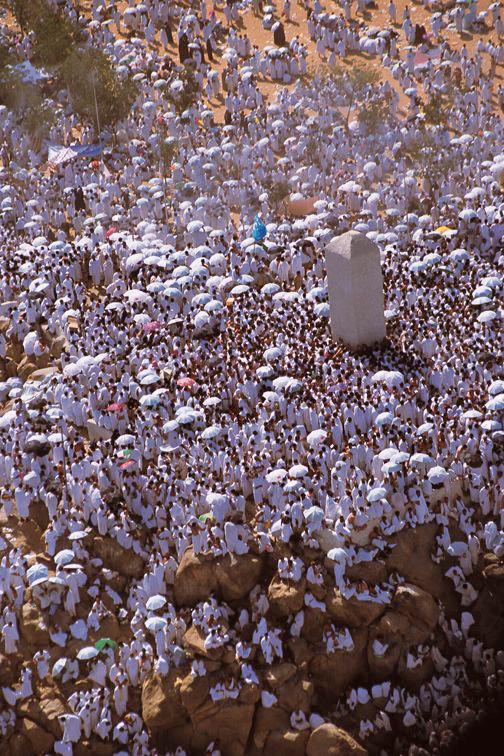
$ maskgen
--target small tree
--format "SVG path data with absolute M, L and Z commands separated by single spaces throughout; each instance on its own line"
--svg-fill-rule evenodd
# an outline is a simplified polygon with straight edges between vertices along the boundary
M 327 72 L 326 77 L 330 82 L 334 83 L 344 96 L 346 101 L 345 103 L 346 113 L 344 120 L 345 129 L 348 131 L 348 127 L 351 113 L 354 108 L 358 108 L 360 112 L 369 111 L 363 118 L 369 123 L 373 122 L 377 114 L 377 109 L 374 105 L 370 108 L 371 102 L 369 97 L 380 78 L 378 72 L 370 68 L 365 68 L 355 65 L 349 69 L 342 66 L 337 66 Z
M 278 205 L 287 199 L 289 195 L 289 188 L 287 180 L 281 180 L 272 184 L 269 194 L 271 200 L 274 205 Z
M 31 15 L 31 8 L 33 4 L 33 0 L 0 0 L 0 7 L 4 8 L 11 12 L 16 20 L 20 28 L 23 33 L 29 31 L 29 19 Z
M 389 110 L 389 105 L 381 96 L 380 98 L 370 99 L 361 104 L 358 114 L 358 118 L 359 122 L 364 128 L 367 133 L 374 133 L 379 129 L 381 125 L 387 121 Z
M 25 111 L 22 118 L 22 124 L 31 136 L 37 139 L 41 139 L 47 136 L 51 128 L 55 122 L 55 115 L 54 108 L 47 103 L 40 101 L 39 103 L 30 105 Z
M 173 106 L 178 115 L 182 114 L 186 110 L 190 108 L 199 98 L 201 93 L 200 87 L 193 69 L 190 64 L 184 66 L 181 70 L 177 72 L 176 78 L 180 79 L 183 84 L 183 88 L 174 94 L 168 87 L 166 98 Z
M 449 111 L 453 103 L 453 97 L 448 96 L 438 91 L 432 93 L 428 101 L 423 108 L 426 120 L 430 124 L 438 126 L 447 126 L 449 118 Z
M 30 31 L 34 32 L 34 58 L 41 64 L 51 66 L 60 64 L 67 56 L 80 37 L 80 31 L 78 25 L 74 23 L 65 15 L 57 10 L 46 0 L 0 0 L 1 5 L 11 11 L 24 34 Z
M 23 81 L 21 74 L 12 67 L 4 67 L 0 72 L 0 103 L 4 105 L 18 114 L 21 113 L 30 107 L 36 107 L 40 102 L 42 98 L 40 90 L 35 84 Z
M 93 122 L 98 133 L 103 126 L 111 127 L 115 131 L 117 124 L 127 116 L 137 94 L 137 87 L 130 77 L 120 78 L 116 73 L 108 57 L 102 51 L 95 48 L 73 50 L 63 64 L 61 68 L 61 74 L 70 94 L 73 106 L 82 119 Z
M 443 177 L 448 175 L 457 169 L 457 159 L 452 149 L 448 146 L 442 147 L 435 139 L 432 133 L 426 130 L 406 146 L 404 154 L 405 158 L 410 162 L 412 166 L 422 178 L 428 178 L 430 184 L 439 182 Z

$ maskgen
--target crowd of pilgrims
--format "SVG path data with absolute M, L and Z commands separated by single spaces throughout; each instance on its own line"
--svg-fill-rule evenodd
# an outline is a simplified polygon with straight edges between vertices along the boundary
M 173 583 L 178 564 L 190 546 L 196 555 L 270 554 L 278 543 L 292 546 L 292 554 L 277 561 L 278 578 L 291 584 L 306 578 L 305 606 L 326 610 L 317 587 L 334 583 L 343 595 L 388 604 L 403 578 L 397 573 L 378 586 L 348 580 L 346 568 L 387 553 L 393 534 L 434 521 L 439 526 L 434 561 L 454 557 L 448 574 L 460 599 L 459 615 L 439 621 L 443 634 L 459 651 L 446 658 L 434 642 L 410 649 L 408 666 L 432 657 L 434 676 L 413 693 L 391 682 L 347 690 L 332 718 L 376 698 L 386 702 L 376 720 L 362 720 L 358 734 L 363 742 L 391 729 L 391 716 L 398 717 L 404 734 L 393 747 L 405 753 L 412 742 L 434 754 L 474 720 L 504 686 L 504 652 L 486 647 L 471 634 L 471 608 L 479 595 L 470 578 L 482 552 L 504 559 L 502 321 L 504 203 L 499 178 L 504 174 L 502 92 L 497 75 L 502 58 L 500 9 L 495 3 L 486 20 L 492 34 L 480 37 L 473 52 L 452 49 L 443 36 L 447 23 L 463 24 L 459 14 L 434 13 L 422 50 L 439 43 L 437 55 L 418 68 L 410 51 L 400 58 L 402 42 L 417 43 L 408 8 L 401 19 L 390 2 L 388 31 L 380 36 L 370 33 L 365 0 L 330 4 L 306 1 L 307 31 L 321 60 L 333 63 L 360 49 L 392 73 L 368 97 L 390 101 L 388 120 L 377 133 L 366 133 L 355 119 L 345 128 L 340 109 L 346 100 L 337 81 L 318 73 L 306 81 L 307 46 L 296 36 L 261 51 L 236 24 L 240 13 L 262 17 L 264 27 L 289 38 L 291 2 L 265 7 L 260 0 L 227 3 L 219 15 L 205 3 L 130 2 L 128 7 L 94 0 L 85 28 L 90 41 L 102 45 L 123 74 L 132 73 L 140 84 L 137 100 L 99 164 L 79 160 L 48 172 L 43 149 L 37 150 L 9 110 L 0 106 L 1 202 L 0 314 L 7 324 L 0 334 L 0 357 L 7 366 L 11 344 L 21 344 L 24 357 L 38 368 L 51 365 L 50 342 L 65 336 L 59 369 L 35 384 L 5 372 L 0 388 L 0 494 L 3 535 L 0 539 L 0 650 L 7 658 L 23 651 L 18 624 L 28 589 L 50 626 L 51 643 L 21 665 L 19 684 L 1 689 L 0 736 L 7 737 L 16 723 L 16 708 L 50 678 L 62 684 L 87 678 L 89 684 L 70 695 L 55 752 L 65 754 L 91 735 L 117 744 L 116 753 L 154 754 L 141 714 L 130 709 L 132 691 L 150 674 L 189 664 L 194 676 L 207 674 L 202 659 L 189 659 L 181 640 L 191 623 L 204 631 L 206 648 L 234 647 L 239 674 L 224 678 L 209 691 L 213 701 L 237 697 L 242 686 L 261 684 L 263 707 L 275 706 L 276 697 L 261 677 L 265 667 L 289 656 L 287 640 L 303 633 L 304 609 L 281 624 L 270 616 L 266 590 L 258 584 L 239 613 L 212 595 L 191 610 L 174 604 Z M 323 248 L 328 239 L 351 228 L 366 234 L 381 247 L 388 340 L 362 354 L 331 341 Z M 145 576 L 130 580 L 122 595 L 107 585 L 111 574 L 92 553 L 92 534 L 110 537 L 145 560 Z M 38 557 L 10 541 L 9 523 L 28 520 L 33 504 L 45 506 L 49 520 Z M 111 611 L 129 631 L 129 640 L 66 659 L 65 647 L 77 638 L 85 650 Z M 179 89 L 181 65 L 191 66 L 204 96 L 180 116 L 168 106 L 163 93 Z M 420 100 L 450 89 L 459 76 L 447 119 L 451 127 L 425 125 Z M 53 101 L 58 115 L 50 141 L 65 143 L 79 122 L 63 90 Z M 427 132 L 440 156 L 431 171 L 419 172 L 407 149 Z M 295 220 L 274 197 L 275 186 L 285 181 L 293 202 L 316 198 L 309 214 Z M 352 630 L 326 622 L 322 637 L 328 651 L 353 647 Z M 158 178 L 159 124 L 177 151 L 168 179 Z M 319 726 L 326 713 L 291 711 L 291 726 L 299 730 Z M 4 39 L 29 60 L 31 37 L 15 38 L 4 28 Z M 264 78 L 288 85 L 268 102 L 259 84 Z M 225 125 L 215 124 L 211 107 L 225 104 Z M 259 212 L 267 235 L 252 236 L 253 220 Z M 210 64 L 224 54 L 227 63 L 222 76 Z M 59 609 L 68 617 L 65 629 L 51 622 Z M 59 9 L 78 19 L 78 8 L 68 1 Z M 95 139 L 92 126 L 82 127 L 82 142 Z M 407 92 L 406 114 L 399 111 L 399 91 Z M 451 542 L 449 528 L 456 524 L 463 540 Z M 305 548 L 317 556 L 309 562 L 300 558 Z M 252 659 L 261 650 L 262 668 Z

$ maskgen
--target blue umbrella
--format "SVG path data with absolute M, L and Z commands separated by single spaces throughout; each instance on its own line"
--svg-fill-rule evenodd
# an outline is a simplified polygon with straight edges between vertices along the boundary
M 157 616 L 155 617 L 151 617 L 146 620 L 145 625 L 150 632 L 155 632 L 164 628 L 168 624 L 166 619 Z
M 29 585 L 32 585 L 35 580 L 48 579 L 48 568 L 42 564 L 36 563 L 30 567 L 27 571 L 27 576 Z
M 56 661 L 52 668 L 52 676 L 55 677 L 59 676 L 63 671 L 68 661 L 68 659 L 64 657 L 62 657 Z
M 95 657 L 99 654 L 99 650 L 92 646 L 81 648 L 77 654 L 77 659 L 87 661 Z
M 265 225 L 261 219 L 258 215 L 256 215 L 254 221 L 252 233 L 252 237 L 253 237 L 255 241 L 259 242 L 263 240 L 267 235 L 267 230 Z

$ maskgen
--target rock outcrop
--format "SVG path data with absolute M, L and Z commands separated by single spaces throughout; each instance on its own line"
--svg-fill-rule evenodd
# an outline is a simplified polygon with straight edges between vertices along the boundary
M 332 724 L 326 723 L 315 729 L 311 734 L 307 744 L 306 752 L 307 756 L 365 756 L 367 750 L 358 744 L 347 732 Z
M 226 601 L 235 601 L 244 598 L 258 581 L 262 568 L 262 561 L 260 557 L 253 554 L 247 554 L 239 556 L 230 554 L 218 559 L 214 559 L 194 554 L 193 548 L 188 548 L 183 556 L 176 573 L 174 587 L 176 601 L 180 605 L 192 606 L 198 602 L 207 599 L 212 592 L 216 594 Z

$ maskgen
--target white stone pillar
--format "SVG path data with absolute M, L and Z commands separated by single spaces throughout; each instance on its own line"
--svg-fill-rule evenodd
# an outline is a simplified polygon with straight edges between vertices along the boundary
M 361 233 L 351 231 L 332 239 L 325 248 L 330 310 L 331 331 L 334 339 L 340 339 L 352 347 L 368 346 L 382 341 L 386 336 L 384 312 L 383 280 L 378 246 Z

